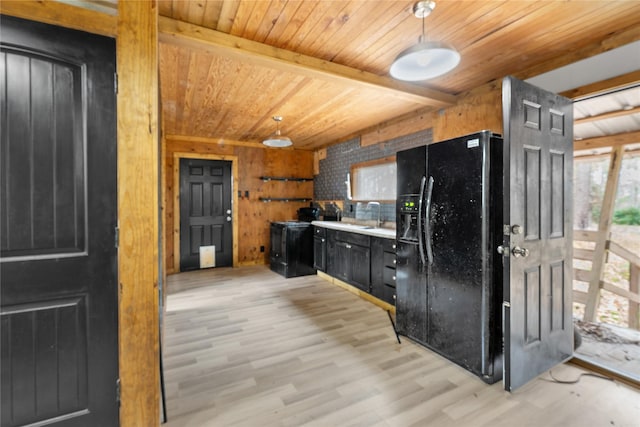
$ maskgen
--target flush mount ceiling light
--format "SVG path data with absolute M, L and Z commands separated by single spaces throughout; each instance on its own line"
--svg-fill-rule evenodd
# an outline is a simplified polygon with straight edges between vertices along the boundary
M 279 124 L 282 120 L 282 116 L 274 116 L 273 119 L 275 122 L 276 120 L 277 128 L 276 132 L 263 141 L 263 144 L 270 147 L 279 147 L 277 148 L 291 146 L 292 142 L 290 138 L 282 135 L 279 128 Z
M 435 7 L 435 1 L 420 1 L 414 4 L 413 10 L 413 14 L 417 17 L 422 19 L 422 33 L 417 44 L 405 50 L 398 55 L 392 64 L 390 70 L 390 75 L 396 79 L 406 81 L 419 81 L 434 78 L 444 74 L 450 71 L 457 66 L 460 61 L 460 55 L 454 48 L 447 44 L 441 42 L 431 41 L 425 41 L 425 33 L 424 18 L 430 14 Z

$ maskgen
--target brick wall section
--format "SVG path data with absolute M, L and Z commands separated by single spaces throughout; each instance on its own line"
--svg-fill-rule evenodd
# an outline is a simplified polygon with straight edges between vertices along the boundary
M 363 205 L 356 209 L 356 204 L 346 200 L 346 188 L 345 181 L 352 164 L 374 160 L 390 156 L 399 151 L 430 143 L 434 140 L 431 128 L 413 134 L 397 138 L 378 144 L 365 147 L 361 147 L 359 138 L 354 139 L 328 147 L 326 158 L 320 161 L 319 173 L 314 180 L 314 200 L 344 200 L 344 209 L 343 216 L 355 218 L 358 210 L 358 219 L 371 219 L 371 215 L 376 215 L 375 209 L 371 212 L 362 211 Z M 391 203 L 384 203 L 381 207 L 381 217 L 383 221 L 395 221 L 395 205 Z

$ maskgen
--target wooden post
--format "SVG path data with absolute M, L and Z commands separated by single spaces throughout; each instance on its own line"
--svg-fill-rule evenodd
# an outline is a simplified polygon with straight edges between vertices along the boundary
M 615 196 L 617 192 L 620 171 L 624 150 L 624 146 L 617 146 L 612 149 L 611 158 L 600 217 L 599 225 L 593 259 L 584 318 L 585 321 L 595 321 L 600 298 L 600 285 L 604 272 L 606 248 L 609 237 L 615 201 Z
M 639 305 L 636 301 L 629 300 L 628 319 L 628 327 L 631 329 L 640 329 Z M 640 267 L 630 262 L 629 289 L 630 292 L 634 293 L 638 293 L 640 289 Z
M 120 425 L 124 427 L 159 426 L 159 383 L 158 242 L 158 147 L 159 143 L 158 112 L 158 21 L 157 1 L 122 1 L 118 1 L 117 49 L 118 93 L 118 161 L 119 271 L 119 340 L 121 391 Z

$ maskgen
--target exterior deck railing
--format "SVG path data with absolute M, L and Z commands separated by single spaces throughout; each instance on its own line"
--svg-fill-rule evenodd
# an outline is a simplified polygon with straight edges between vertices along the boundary
M 585 264 L 574 262 L 574 276 L 573 297 L 575 303 L 589 304 L 589 298 L 598 298 L 591 303 L 598 304 L 600 293 L 603 289 L 628 300 L 628 328 L 640 330 L 639 308 L 640 304 L 640 256 L 610 239 L 610 234 L 607 238 L 603 260 L 594 260 L 595 253 L 594 246 L 600 232 L 584 230 L 574 230 L 574 260 L 590 262 L 592 267 L 595 262 L 609 262 L 609 253 L 614 254 L 629 263 L 629 279 L 625 287 L 606 280 L 606 275 L 597 282 L 592 276 L 592 269 L 587 269 L 582 266 L 576 267 L 576 264 Z M 597 291 L 589 290 L 590 286 L 598 286 Z M 587 284 L 587 291 L 580 290 L 585 287 L 580 282 Z M 593 322 L 597 319 L 582 319 Z

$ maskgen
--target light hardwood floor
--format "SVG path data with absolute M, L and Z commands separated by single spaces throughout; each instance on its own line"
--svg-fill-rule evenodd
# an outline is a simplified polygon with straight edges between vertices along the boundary
M 165 380 L 167 395 L 168 427 L 245 426 L 611 426 L 640 426 L 640 392 L 624 385 L 592 377 L 583 377 L 576 385 L 565 385 L 549 382 L 548 372 L 512 394 L 503 391 L 501 383 L 488 385 L 458 366 L 405 338 L 398 345 L 386 311 L 316 276 L 285 279 L 263 266 L 205 270 L 169 276 L 164 351 Z M 553 369 L 553 375 L 560 379 L 574 379 L 584 370 L 566 364 Z

